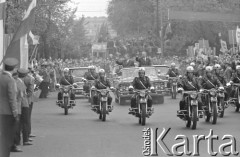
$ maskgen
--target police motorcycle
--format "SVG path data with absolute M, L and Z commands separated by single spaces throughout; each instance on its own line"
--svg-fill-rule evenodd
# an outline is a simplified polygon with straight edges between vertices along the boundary
M 177 77 L 169 77 L 167 76 L 168 79 L 170 84 L 170 91 L 172 98 L 172 99 L 176 99 L 177 91 L 177 83 L 179 78 Z
M 70 93 L 72 93 L 73 86 L 76 86 L 75 82 L 73 85 L 69 85 L 63 86 L 62 84 L 62 86 L 59 84 L 56 85 L 56 88 L 60 90 L 63 95 L 62 100 L 60 100 L 56 101 L 56 104 L 60 107 L 64 109 L 64 114 L 67 115 L 68 115 L 68 109 L 73 108 L 75 105 L 76 107 L 76 101 L 74 100 L 70 100 Z
M 231 98 L 227 101 L 227 105 L 231 105 L 230 104 L 234 107 L 235 107 L 235 111 L 238 112 L 239 112 L 240 104 L 240 83 L 234 83 L 231 81 L 228 83 L 227 84 L 228 88 L 230 86 L 232 86 L 232 89 L 234 92 L 235 93 L 233 98 Z
M 177 91 L 182 93 L 184 97 L 184 102 L 187 107 L 185 110 L 181 110 L 177 111 L 177 114 L 179 118 L 186 122 L 186 127 L 191 127 L 191 123 L 192 124 L 192 128 L 193 130 L 196 129 L 197 123 L 198 120 L 199 122 L 199 118 L 203 118 L 203 110 L 199 110 L 198 107 L 199 103 L 198 98 L 200 97 L 200 93 L 202 92 L 194 91 L 185 91 L 181 88 L 180 87 Z
M 205 121 L 208 122 L 209 122 L 211 118 L 212 124 L 216 124 L 217 122 L 218 115 L 220 116 L 218 117 L 223 117 L 224 113 L 225 104 L 224 101 L 224 87 L 220 87 L 216 89 L 214 88 L 207 90 L 208 89 L 203 89 L 202 94 L 202 99 L 205 104 L 203 107 L 203 108 L 205 112 Z
M 101 121 L 106 121 L 106 115 L 110 113 L 111 111 L 112 113 L 113 107 L 112 105 L 108 105 L 108 96 L 112 90 L 113 92 L 114 90 L 114 88 L 112 87 L 109 89 L 97 89 L 94 87 L 92 87 L 91 90 L 96 92 L 96 94 L 98 94 L 100 102 L 99 103 L 101 104 L 96 105 L 92 105 L 92 110 L 98 114 L 99 114 L 99 119 L 103 120 Z
M 143 125 L 143 127 L 146 123 L 146 118 L 148 118 L 152 115 L 154 111 L 153 108 L 150 110 L 148 110 L 147 101 L 148 101 L 148 97 L 149 93 L 153 92 L 154 91 L 154 87 L 151 87 L 149 91 L 149 89 L 139 90 L 137 90 L 133 91 L 133 86 L 129 86 L 129 90 L 133 92 L 134 93 L 136 93 L 137 97 L 136 95 L 136 100 L 137 108 L 133 108 L 133 115 L 139 118 L 139 124 Z
M 88 99 L 88 102 L 92 104 L 93 102 L 93 98 L 92 100 L 94 93 L 95 95 L 95 91 L 90 88 L 90 89 L 89 93 L 85 93 L 85 95 Z M 84 78 L 82 79 L 85 84 L 86 85 L 90 87 L 92 87 L 94 85 L 95 81 L 96 80 L 88 80 Z

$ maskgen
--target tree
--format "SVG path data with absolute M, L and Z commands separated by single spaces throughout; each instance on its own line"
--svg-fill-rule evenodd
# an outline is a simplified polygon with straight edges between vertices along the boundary
M 102 24 L 98 33 L 98 37 L 96 38 L 98 38 L 98 42 L 101 42 L 99 43 L 103 42 L 107 42 L 107 41 L 109 38 L 109 34 L 108 25 L 106 23 L 102 23 Z

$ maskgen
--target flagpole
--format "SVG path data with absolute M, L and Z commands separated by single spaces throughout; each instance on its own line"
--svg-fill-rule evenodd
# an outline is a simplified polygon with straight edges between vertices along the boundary
M 233 51 L 232 51 L 234 55 L 235 53 L 235 48 L 234 44 L 235 44 L 234 40 L 234 36 L 233 33 L 234 35 L 234 30 L 232 30 L 232 35 L 233 47 Z
M 37 44 L 36 44 L 31 55 L 29 62 L 31 61 L 33 56 L 34 56 L 37 46 Z

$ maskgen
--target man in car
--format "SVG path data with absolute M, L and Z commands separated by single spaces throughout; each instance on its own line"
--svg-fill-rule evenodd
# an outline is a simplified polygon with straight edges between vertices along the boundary
M 69 70 L 70 69 L 66 68 L 63 70 L 64 74 L 62 78 L 61 77 L 59 84 L 63 86 L 73 85 L 74 81 L 73 77 L 69 74 Z M 58 100 L 62 100 L 63 98 L 63 94 L 61 90 L 58 94 Z M 71 100 L 75 100 L 75 96 L 73 92 L 70 93 L 70 98 Z
M 139 62 L 139 67 L 150 66 L 152 65 L 151 60 L 151 59 L 147 57 L 147 54 L 144 50 L 142 53 L 142 57 L 140 57 L 142 58 L 136 57 L 136 61 Z
M 151 88 L 151 85 L 149 77 L 145 76 L 145 70 L 144 68 L 140 68 L 138 73 L 139 75 L 139 77 L 135 77 L 132 83 L 132 86 L 129 87 L 131 91 L 133 89 L 137 90 L 152 89 L 154 88 Z M 136 100 L 137 94 L 134 94 L 131 99 L 131 108 L 128 110 L 130 110 L 129 114 L 135 113 L 133 112 L 136 111 L 137 107 Z M 147 102 L 148 110 L 152 111 L 152 98 L 149 94 L 147 97 Z
M 113 87 L 112 87 L 110 82 L 109 79 L 107 79 L 105 75 L 105 71 L 104 69 L 100 69 L 99 72 L 99 77 L 95 82 L 94 86 L 92 87 L 93 91 L 95 89 L 106 89 L 108 88 L 113 89 Z M 100 103 L 99 95 L 94 95 L 93 98 L 93 104 L 95 105 L 99 105 Z M 109 111 L 112 111 L 112 105 L 111 107 L 112 100 L 112 98 L 109 93 L 107 100 L 109 109 Z
M 124 57 L 125 59 L 121 61 L 120 60 L 116 61 L 116 64 L 121 65 L 124 67 L 122 68 L 130 67 L 134 67 L 135 66 L 134 61 L 130 59 L 129 54 L 125 54 Z

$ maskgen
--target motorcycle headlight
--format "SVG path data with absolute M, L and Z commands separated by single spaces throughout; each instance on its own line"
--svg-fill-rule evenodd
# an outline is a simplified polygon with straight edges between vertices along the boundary
M 145 97 L 145 92 L 140 92 L 140 96 L 143 97 Z
M 214 91 L 210 91 L 210 95 L 213 96 L 217 95 L 216 94 L 216 92 Z
M 103 90 L 102 92 L 101 90 L 101 95 L 103 95 L 103 96 L 107 94 L 107 91 Z
M 197 95 L 196 93 L 192 93 L 191 95 L 190 93 L 190 97 L 193 99 L 196 99 Z

